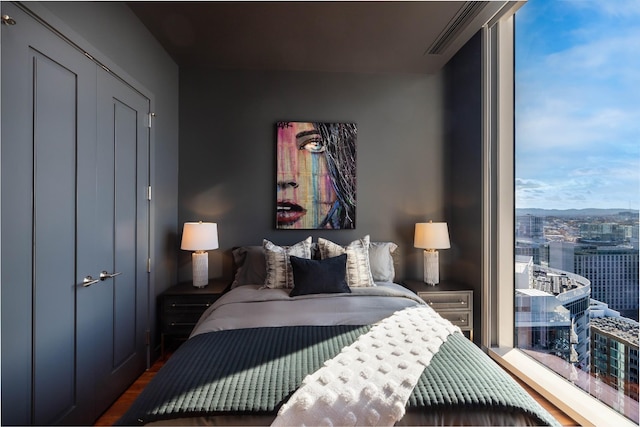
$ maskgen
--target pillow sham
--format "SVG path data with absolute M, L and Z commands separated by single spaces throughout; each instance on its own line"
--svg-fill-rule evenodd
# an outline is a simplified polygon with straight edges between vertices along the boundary
M 265 251 L 263 246 L 244 246 L 233 249 L 232 253 L 235 269 L 234 279 L 231 285 L 232 289 L 239 286 L 249 285 L 264 284 L 266 277 L 266 270 Z
M 294 286 L 290 294 L 291 297 L 302 295 L 329 293 L 352 293 L 346 281 L 346 270 L 347 254 L 342 255 L 322 260 L 305 259 L 294 256 L 290 256 L 290 260 L 293 274 Z
M 369 259 L 369 252 L 370 236 L 368 235 L 363 238 L 356 240 L 344 247 L 323 238 L 317 238 L 322 260 L 344 254 L 347 255 L 346 273 L 347 283 L 349 287 L 371 287 L 376 285 L 371 274 Z
M 311 245 L 312 237 L 308 238 L 291 246 L 279 246 L 266 239 L 263 240 L 263 247 L 265 252 L 266 272 L 266 277 L 264 283 L 264 287 L 273 289 L 282 288 L 293 288 L 293 275 L 290 260 L 290 256 L 296 256 L 302 258 L 311 259 Z
M 371 242 L 369 248 L 369 258 L 371 273 L 374 281 L 379 282 L 393 282 L 395 278 L 395 271 L 393 254 L 399 246 L 392 242 Z

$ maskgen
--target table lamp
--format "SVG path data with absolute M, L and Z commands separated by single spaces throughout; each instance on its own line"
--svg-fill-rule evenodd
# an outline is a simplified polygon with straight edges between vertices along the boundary
M 450 243 L 447 223 L 443 222 L 435 223 L 431 221 L 428 223 L 417 223 L 415 227 L 414 247 L 424 249 L 424 282 L 430 285 L 435 285 L 439 283 L 439 260 L 438 249 L 446 249 L 450 248 Z
M 193 285 L 196 287 L 205 287 L 208 283 L 208 253 L 205 251 L 219 248 L 218 244 L 217 223 L 201 222 L 186 222 L 184 225 L 181 245 L 181 249 L 195 251 L 192 255 L 193 273 Z

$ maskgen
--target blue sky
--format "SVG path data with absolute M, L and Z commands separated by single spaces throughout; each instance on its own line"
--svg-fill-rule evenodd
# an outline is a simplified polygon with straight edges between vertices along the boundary
M 640 208 L 640 0 L 530 0 L 516 13 L 516 208 L 575 208 Z

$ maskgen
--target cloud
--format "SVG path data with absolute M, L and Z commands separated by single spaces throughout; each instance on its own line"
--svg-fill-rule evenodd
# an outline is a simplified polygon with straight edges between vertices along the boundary
M 617 86 L 620 90 L 632 82 L 640 80 L 636 70 L 640 64 L 640 45 L 638 41 L 640 34 L 640 28 L 619 28 L 615 30 L 608 28 L 604 32 L 594 29 L 588 30 L 573 47 L 548 55 L 541 65 L 548 67 L 548 76 L 567 82 L 563 75 L 578 83 L 585 81 L 593 81 L 606 82 L 612 87 Z M 584 36 L 591 39 L 583 40 Z
M 640 17 L 640 3 L 636 0 L 622 0 L 606 1 L 579 1 L 565 2 L 567 5 L 578 8 L 586 9 L 591 13 L 595 13 L 602 16 L 605 16 L 617 19 L 621 18 L 628 19 L 632 19 Z
M 602 167 L 594 167 L 590 168 L 586 167 L 584 168 L 577 168 L 570 172 L 570 176 L 584 177 L 585 176 L 602 176 L 606 174 L 607 170 Z
M 609 147 L 611 142 L 617 142 L 618 150 L 627 151 L 626 145 L 638 144 L 640 136 L 640 111 L 637 112 L 619 109 L 598 109 L 594 107 L 592 111 L 586 112 L 575 111 L 574 107 L 561 99 L 554 98 L 541 105 L 529 105 L 524 112 L 516 113 L 517 126 L 516 133 L 519 150 L 537 153 L 548 151 L 560 154 L 586 153 L 606 151 L 610 152 L 613 147 Z
M 546 14 L 535 17 L 525 15 L 516 31 L 516 183 L 516 201 L 529 207 L 601 207 L 640 206 L 640 63 L 640 0 L 624 1 L 551 1 L 540 5 Z
M 515 180 L 516 188 L 525 190 L 526 189 L 537 189 L 545 187 L 545 184 L 541 181 L 530 179 L 526 179 L 516 178 Z
M 593 207 L 622 207 L 631 206 L 637 209 L 639 205 L 640 188 L 637 183 L 629 183 L 624 186 L 614 180 L 610 180 L 605 176 L 587 176 L 586 179 L 556 179 L 552 178 L 545 182 L 534 180 L 520 180 L 527 185 L 516 185 L 516 207 L 582 208 Z M 532 181 L 538 185 L 531 185 Z

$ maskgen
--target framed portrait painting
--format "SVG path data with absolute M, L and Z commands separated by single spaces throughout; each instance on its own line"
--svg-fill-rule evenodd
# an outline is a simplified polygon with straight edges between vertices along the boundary
M 356 146 L 357 126 L 351 123 L 287 122 L 277 122 L 277 174 L 276 229 L 355 229 L 356 190 Z

